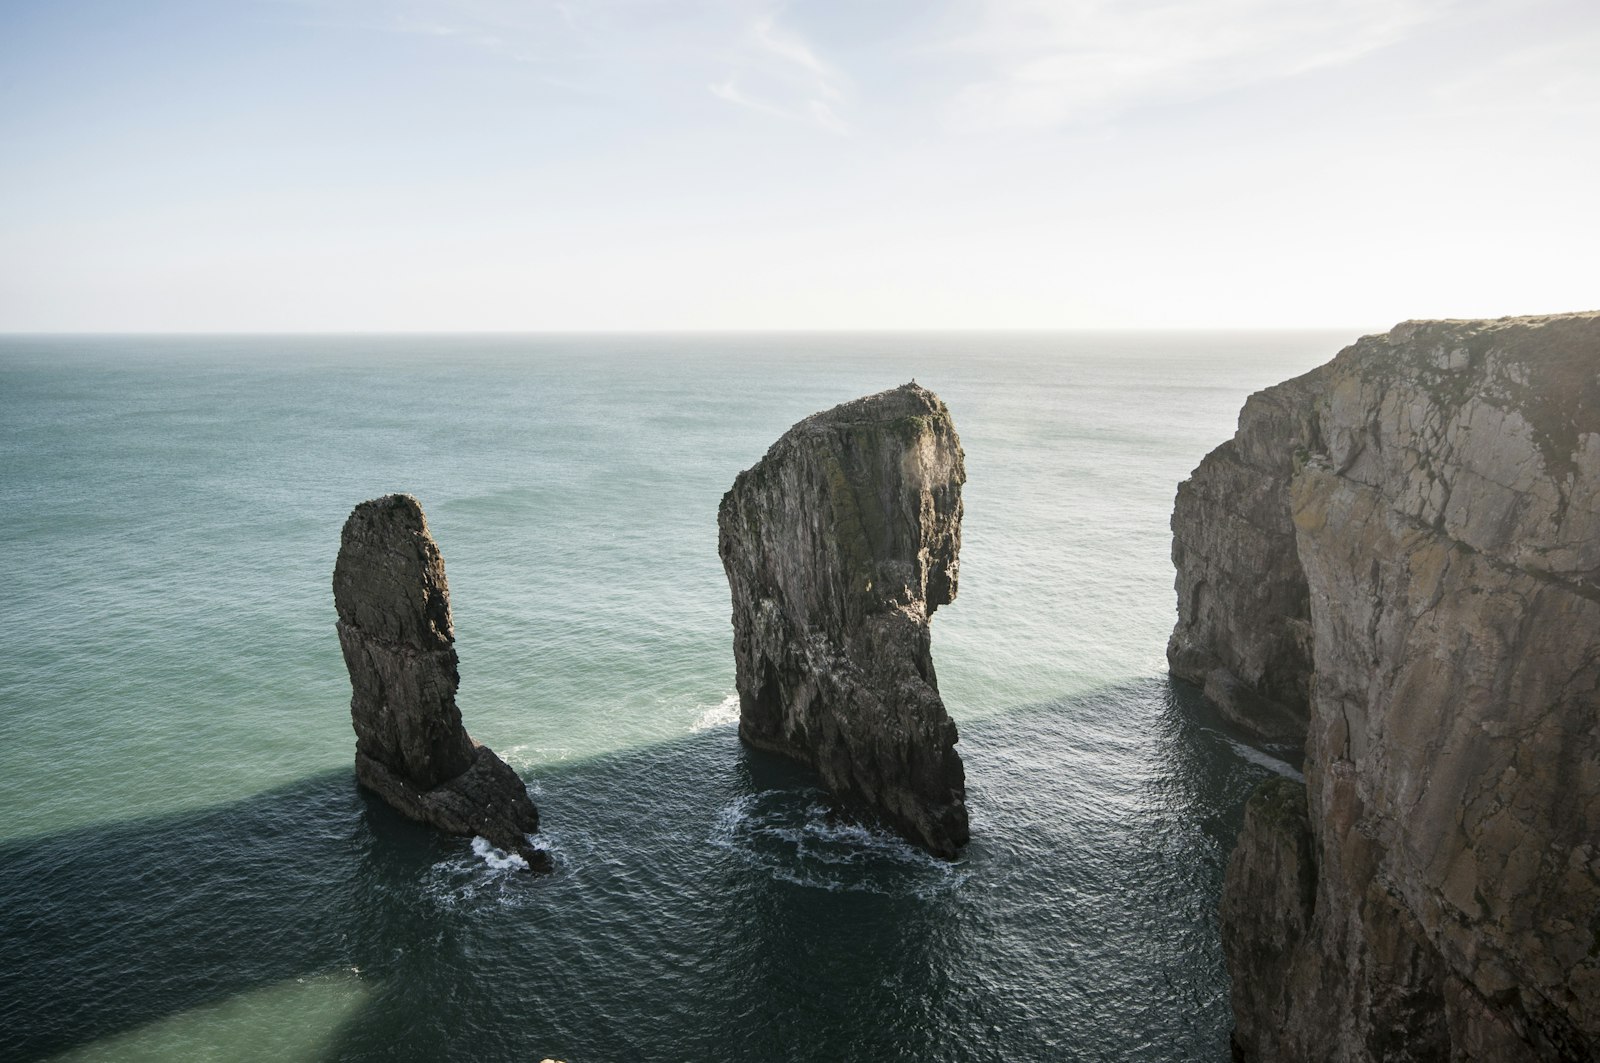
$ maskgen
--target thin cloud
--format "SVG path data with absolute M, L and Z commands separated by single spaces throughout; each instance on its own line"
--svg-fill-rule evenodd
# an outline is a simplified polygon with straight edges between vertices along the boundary
M 736 78 L 730 76 L 727 80 L 709 86 L 710 90 L 716 97 L 736 106 L 778 117 L 793 118 L 793 114 L 769 102 L 755 98 L 746 93 L 739 85 Z
M 752 30 L 752 36 L 758 45 L 771 55 L 792 65 L 810 76 L 810 82 L 818 94 L 834 99 L 842 98 L 845 79 L 842 74 L 818 57 L 807 41 L 794 32 L 778 24 L 774 15 L 768 15 L 756 20 Z
M 713 95 L 726 102 L 741 108 L 790 121 L 812 124 L 827 132 L 839 135 L 848 135 L 852 130 L 824 101 L 812 99 L 795 108 L 787 108 L 769 100 L 756 97 L 745 91 L 734 76 L 708 86 Z
M 1471 70 L 1434 88 L 1434 94 L 1446 107 L 1461 113 L 1481 116 L 1529 113 L 1543 116 L 1600 113 L 1600 68 L 1594 60 L 1600 53 L 1600 32 L 1590 31 L 1553 44 L 1525 48 L 1500 56 L 1496 61 Z
M 402 5 L 391 0 L 277 0 L 286 6 L 302 11 L 304 23 L 431 39 L 450 46 L 471 48 L 513 62 L 554 66 L 570 63 L 572 56 L 593 51 L 590 37 L 584 33 L 572 4 L 565 2 L 519 3 L 508 0 L 416 0 Z
M 511 61 L 542 66 L 544 83 L 616 96 L 692 87 L 709 75 L 715 79 L 707 86 L 714 97 L 730 105 L 837 134 L 848 134 L 851 128 L 842 113 L 851 101 L 851 80 L 822 56 L 806 37 L 782 20 L 782 6 L 766 0 L 558 0 L 408 0 L 281 0 L 305 10 L 386 32 L 430 38 L 458 47 L 471 47 Z
M 711 86 L 714 95 L 733 105 L 805 123 L 834 134 L 848 134 L 851 128 L 835 109 L 848 101 L 849 80 L 836 68 L 821 58 L 803 35 L 779 22 L 778 14 L 767 5 L 758 5 L 744 15 L 744 27 L 727 63 L 733 69 L 724 80 Z M 756 92 L 743 88 L 747 81 L 761 86 Z
M 395 18 L 387 28 L 398 33 L 455 40 L 493 52 L 508 52 L 508 46 L 505 40 L 497 34 L 486 32 L 479 28 L 467 25 L 455 25 L 400 16 Z
M 841 135 L 846 135 L 850 133 L 850 127 L 840 118 L 836 115 L 828 104 L 819 100 L 812 100 L 809 107 L 812 119 L 823 129 Z
M 1164 0 L 1134 5 L 1123 0 L 980 0 L 961 6 L 961 30 L 941 50 L 976 57 L 985 70 L 958 90 L 951 110 L 959 126 L 1043 128 L 1105 118 L 1144 104 L 1202 96 L 1350 62 L 1401 40 L 1451 10 L 1459 0 Z

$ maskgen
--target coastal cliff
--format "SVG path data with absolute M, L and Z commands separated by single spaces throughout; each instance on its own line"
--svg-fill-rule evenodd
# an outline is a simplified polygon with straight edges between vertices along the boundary
M 1310 419 L 1321 370 L 1251 396 L 1241 414 L 1238 434 L 1212 451 L 1178 489 L 1172 521 L 1179 619 L 1167 646 L 1170 672 L 1197 685 L 1231 720 L 1269 739 L 1300 742 L 1307 728 L 1311 663 L 1309 591 L 1301 569 L 1288 489 L 1316 428 Z
M 357 737 L 356 768 L 358 782 L 410 818 L 458 835 L 481 836 L 501 849 L 519 854 L 532 867 L 544 866 L 548 857 L 531 846 L 526 836 L 538 829 L 538 815 L 519 776 L 490 749 L 472 739 L 465 729 L 455 699 L 460 677 L 444 565 L 417 499 L 398 493 L 357 505 L 344 526 L 333 579 L 340 642 L 352 685 L 351 717 Z
M 940 698 L 930 652 L 929 617 L 957 594 L 964 456 L 948 410 L 936 395 L 912 383 L 813 415 L 790 428 L 755 466 L 740 473 L 719 509 L 719 549 L 731 590 L 741 737 L 753 746 L 786 754 L 814 766 L 835 795 L 866 805 L 936 855 L 953 856 L 968 839 L 963 765 L 955 749 L 958 733 Z
M 1254 795 L 1228 868 L 1221 913 L 1236 1018 L 1235 1055 L 1244 1060 L 1588 1060 L 1600 1058 L 1600 313 L 1481 321 L 1408 322 L 1355 343 L 1322 368 L 1250 398 L 1234 439 L 1209 455 L 1179 492 L 1173 522 L 1180 618 L 1169 649 L 1174 674 L 1197 681 L 1233 716 L 1267 734 L 1294 737 L 1293 720 L 1305 718 L 1306 786 L 1276 779 Z

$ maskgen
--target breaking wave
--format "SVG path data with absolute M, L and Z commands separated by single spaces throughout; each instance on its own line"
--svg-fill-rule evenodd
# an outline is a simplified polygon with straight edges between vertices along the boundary
M 705 706 L 697 718 L 691 725 L 691 731 L 697 733 L 716 728 L 737 724 L 739 719 L 740 704 L 737 692 L 727 696 L 715 705 Z

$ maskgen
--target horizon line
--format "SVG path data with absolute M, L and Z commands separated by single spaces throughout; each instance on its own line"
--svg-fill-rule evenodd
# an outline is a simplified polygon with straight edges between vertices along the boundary
M 978 334 L 1030 334 L 1200 332 L 1330 332 L 1353 331 L 1363 335 L 1393 327 L 1352 326 L 1347 324 L 1281 325 L 995 326 L 959 327 L 835 327 L 663 328 L 397 329 L 42 329 L 0 329 L 0 337 L 202 337 L 447 336 L 686 336 L 733 335 Z

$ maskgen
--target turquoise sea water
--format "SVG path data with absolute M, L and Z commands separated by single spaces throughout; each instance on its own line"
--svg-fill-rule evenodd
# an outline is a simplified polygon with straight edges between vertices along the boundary
M 0 338 L 0 531 L 7 560 L 7 650 L 0 658 L 0 1056 L 12 1059 L 563 1059 L 575 1063 L 640 1060 L 1224 1060 L 1230 1021 L 1213 908 L 1243 798 L 1284 752 L 1250 748 L 1165 675 L 1163 648 L 1174 614 L 1167 520 L 1176 483 L 1231 429 L 1246 394 L 1327 360 L 1352 334 L 1146 334 Z M 934 658 L 967 765 L 974 842 L 957 863 L 936 862 L 882 833 L 832 820 L 810 774 L 737 742 L 728 593 L 716 553 L 716 505 L 733 478 L 799 417 L 914 377 L 948 401 L 964 443 L 968 472 L 960 596 L 934 618 Z M 329 581 L 341 524 L 355 502 L 395 490 L 419 496 L 443 552 L 451 585 L 466 724 L 529 780 L 559 869 L 545 878 L 504 867 L 492 852 L 412 826 L 359 792 Z

